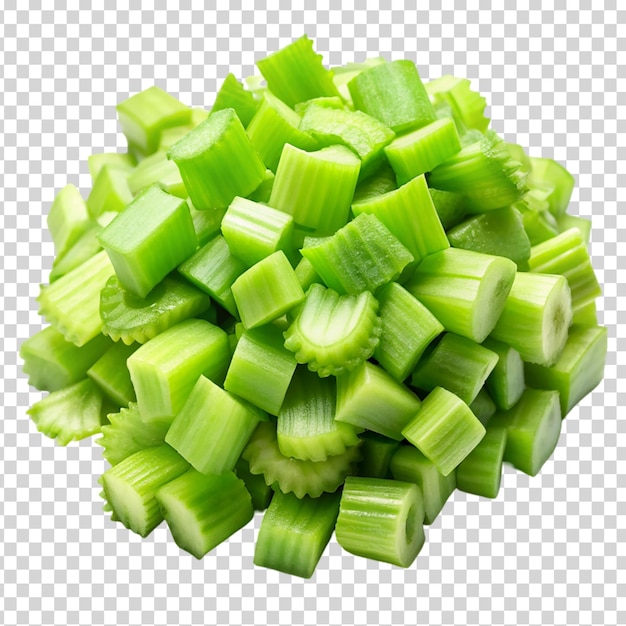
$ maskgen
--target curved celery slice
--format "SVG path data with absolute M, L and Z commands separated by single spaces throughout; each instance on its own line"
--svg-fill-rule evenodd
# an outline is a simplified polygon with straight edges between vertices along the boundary
M 87 370 L 87 374 L 117 406 L 124 407 L 135 401 L 136 397 L 127 365 L 127 359 L 139 347 L 137 344 L 127 345 L 121 342 L 112 344 L 104 354 Z
M 86 205 L 79 190 L 73 184 L 68 184 L 58 192 L 48 213 L 47 223 L 55 248 L 56 257 L 63 256 L 82 235 L 89 226 L 89 217 Z
M 339 92 L 342 100 L 351 108 L 353 108 L 353 104 L 348 85 L 348 83 L 360 73 L 373 66 L 388 62 L 382 57 L 370 57 L 361 62 L 344 64 L 346 65 L 332 67 L 333 77 L 333 81 Z
M 230 108 L 235 110 L 244 127 L 247 127 L 257 111 L 258 103 L 251 92 L 246 90 L 233 73 L 229 73 L 224 80 L 218 92 L 213 106 L 210 111 L 214 113 L 221 110 Z
M 378 302 L 367 290 L 357 296 L 341 295 L 318 284 L 313 284 L 307 292 L 306 297 L 294 320 L 285 333 L 285 347 L 294 353 L 298 362 L 307 364 L 309 369 L 322 377 L 333 375 L 337 376 L 353 369 L 372 356 L 378 343 L 382 327 L 380 319 L 377 315 Z

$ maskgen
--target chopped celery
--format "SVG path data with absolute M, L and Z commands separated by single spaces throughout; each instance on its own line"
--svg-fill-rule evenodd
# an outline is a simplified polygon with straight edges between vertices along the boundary
M 243 126 L 247 127 L 257 111 L 258 103 L 251 92 L 246 90 L 233 74 L 229 73 L 224 80 L 221 87 L 216 96 L 211 112 L 214 113 L 221 110 L 230 108 L 235 110 Z
M 549 205 L 549 210 L 553 215 L 558 216 L 562 215 L 566 212 L 575 183 L 573 176 L 561 165 L 555 161 L 548 158 L 530 157 L 531 170 L 529 176 L 532 185 L 549 186 L 550 192 L 547 198 Z
M 129 171 L 105 165 L 100 171 L 94 183 L 92 190 L 87 199 L 86 204 L 90 218 L 95 220 L 107 212 L 119 213 L 133 200 L 133 194 L 129 186 Z
M 91 154 L 88 158 L 88 168 L 91 176 L 92 182 L 95 182 L 102 168 L 106 166 L 113 168 L 122 169 L 129 172 L 137 165 L 136 159 L 130 153 L 121 153 L 113 152 L 111 153 L 97 153 Z
M 188 197 L 188 193 L 185 187 L 178 169 L 175 163 L 167 159 L 165 151 L 159 151 L 142 160 L 134 170 L 128 175 L 128 185 L 132 194 L 136 195 L 151 185 L 157 183 L 165 191 L 173 195 L 184 199 Z
M 508 345 L 489 337 L 483 342 L 483 346 L 498 355 L 499 359 L 486 381 L 486 387 L 491 397 L 499 409 L 506 410 L 515 405 L 521 397 L 525 388 L 524 365 L 521 357 L 518 351 Z
M 136 397 L 127 365 L 127 360 L 139 346 L 137 344 L 127 345 L 120 342 L 112 344 L 104 353 L 87 371 L 87 376 L 93 380 L 105 394 L 109 398 L 120 407 L 128 407 L 130 403 L 135 401 Z
M 93 221 L 89 221 L 77 240 L 66 250 L 64 254 L 55 257 L 49 277 L 51 283 L 63 276 L 97 254 L 102 248 L 98 240 L 98 236 L 102 229 L 101 225 Z
M 362 477 L 385 478 L 389 475 L 391 459 L 398 449 L 400 442 L 371 431 L 364 431 L 360 436 L 361 442 L 360 447 L 361 459 L 358 466 L 357 475 Z
M 443 227 L 447 230 L 455 226 L 462 220 L 466 213 L 466 198 L 460 194 L 453 192 L 440 190 L 429 187 L 429 192 L 434 205 Z
M 469 406 L 472 412 L 485 427 L 491 418 L 495 413 L 497 409 L 496 405 L 484 387 L 483 387 L 474 400 Z
M 90 223 L 86 205 L 78 189 L 73 184 L 68 184 L 58 192 L 50 209 L 47 218 L 47 225 L 54 243 L 56 256 L 60 257 L 64 255 L 88 228 Z
M 245 486 L 251 497 L 253 509 L 256 511 L 263 511 L 268 507 L 274 493 L 273 489 L 266 484 L 262 475 L 251 474 L 248 461 L 242 457 L 240 457 L 234 470 L 236 475 L 244 482 Z

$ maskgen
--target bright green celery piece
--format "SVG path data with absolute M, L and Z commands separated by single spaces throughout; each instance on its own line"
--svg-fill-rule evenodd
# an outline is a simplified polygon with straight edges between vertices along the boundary
M 285 333 L 285 347 L 294 353 L 298 363 L 306 363 L 312 372 L 316 372 L 321 377 L 340 375 L 355 368 L 372 356 L 378 343 L 382 327 L 380 318 L 377 316 L 378 302 L 369 291 L 364 291 L 357 295 L 342 295 L 319 284 L 313 284 L 307 292 L 305 300 L 297 312 L 294 320 Z
M 292 216 L 273 208 L 241 197 L 236 197 L 227 209 L 222 221 L 221 230 L 232 254 L 250 267 L 278 250 L 282 250 L 288 258 L 293 258 L 295 253 L 292 242 L 294 225 Z
M 209 308 L 211 303 L 209 296 L 179 276 L 173 275 L 166 277 L 142 299 L 133 293 L 124 289 L 116 276 L 111 276 L 101 292 L 100 307 L 100 314 L 103 324 L 103 333 L 109 336 L 115 341 L 121 341 L 128 345 L 137 342 L 143 344 L 168 328 L 186 319 L 198 316 Z
M 390 463 L 391 474 L 395 480 L 417 484 L 422 494 L 424 503 L 424 523 L 428 525 L 433 523 L 454 491 L 457 485 L 456 472 L 452 472 L 446 476 L 442 475 L 434 464 L 413 445 L 402 445 L 394 454 Z
M 202 247 L 178 268 L 179 272 L 195 285 L 207 293 L 222 307 L 232 315 L 238 316 L 237 307 L 231 289 L 233 283 L 246 269 L 245 264 L 232 254 L 226 241 L 222 235 L 217 235 Z
M 383 369 L 369 362 L 365 362 L 359 367 L 337 379 L 337 410 L 335 419 L 362 428 L 370 430 L 399 441 L 403 438 L 402 430 L 420 409 L 420 399 L 403 385 L 395 380 Z
M 145 449 L 160 446 L 164 443 L 165 436 L 170 424 L 166 421 L 145 422 L 142 418 L 136 403 L 132 402 L 126 407 L 121 408 L 118 413 L 112 413 L 108 415 L 108 423 L 101 427 L 102 436 L 94 441 L 103 448 L 102 455 L 112 467 L 133 454 Z
M 497 498 L 501 482 L 503 458 L 506 446 L 507 432 L 506 428 L 500 427 L 488 427 L 485 436 L 466 458 L 461 462 L 456 471 L 456 477 L 457 487 L 462 491 L 489 498 Z
M 382 57 L 370 57 L 359 63 L 349 63 L 345 65 L 332 67 L 333 77 L 333 81 L 339 92 L 341 99 L 345 102 L 348 107 L 353 108 L 352 98 L 347 84 L 360 73 L 371 67 L 388 62 Z
M 521 357 L 518 351 L 506 344 L 489 337 L 481 345 L 498 355 L 499 359 L 486 382 L 486 388 L 498 409 L 507 410 L 516 404 L 522 396 L 525 388 L 524 365 Z
M 47 218 L 47 225 L 54 244 L 56 256 L 62 256 L 67 252 L 89 227 L 90 223 L 86 205 L 79 190 L 73 184 L 68 184 L 58 192 L 50 208 Z
M 51 283 L 55 281 L 97 254 L 102 248 L 98 240 L 98 236 L 103 228 L 97 223 L 90 221 L 86 225 L 85 230 L 81 233 L 76 241 L 61 255 L 55 257 L 49 277 Z
M 295 224 L 316 230 L 320 234 L 331 234 L 346 224 L 360 169 L 360 160 L 352 151 L 343 146 L 333 146 L 312 152 L 307 152 L 296 147 L 286 144 L 281 156 L 268 205 L 293 216 Z
M 127 360 L 139 346 L 137 344 L 127 345 L 120 343 L 114 343 L 104 353 L 86 372 L 87 376 L 94 381 L 105 394 L 109 398 L 117 405 L 121 407 L 128 407 L 130 403 L 135 401 L 136 397 L 127 365 Z
M 422 402 L 417 414 L 402 431 L 402 435 L 428 458 L 444 476 L 448 476 L 482 439 L 485 433 L 485 428 L 461 399 L 451 392 L 441 387 L 436 387 Z
M 271 487 L 266 484 L 262 475 L 255 475 L 250 472 L 248 461 L 241 456 L 236 465 L 235 470 L 236 475 L 244 482 L 245 486 L 251 497 L 253 509 L 256 511 L 263 511 L 268 507 L 274 493 Z
M 257 111 L 258 103 L 251 92 L 246 90 L 233 74 L 229 73 L 224 80 L 217 94 L 211 113 L 230 108 L 235 110 L 244 127 L 247 127 Z
M 336 385 L 334 377 L 323 379 L 304 368 L 298 368 L 295 372 L 283 403 L 277 417 L 277 440 L 281 453 L 288 457 L 316 462 L 325 461 L 328 457 L 344 453 L 346 449 L 360 442 L 354 427 L 334 420 L 336 409 Z
M 21 343 L 19 353 L 24 362 L 22 371 L 29 376 L 28 384 L 42 391 L 55 391 L 71 385 L 84 379 L 87 371 L 105 352 L 111 345 L 111 341 L 99 333 L 93 339 L 81 347 L 69 342 L 52 325 L 36 333 Z
M 248 269 L 237 278 L 232 285 L 232 293 L 244 326 L 248 329 L 263 325 L 280 317 L 295 306 L 304 300 L 304 293 L 296 275 L 290 263 L 282 250 L 278 250 L 260 261 Z
M 157 152 L 166 152 L 176 143 L 198 124 L 189 123 L 190 124 L 168 128 L 162 131 Z M 144 157 L 141 162 L 145 161 L 148 157 Z
M 230 363 L 224 384 L 226 390 L 249 401 L 272 415 L 278 415 L 297 364 L 294 355 L 284 347 L 282 329 L 270 324 L 259 328 L 245 331 L 240 337 Z
M 38 297 L 39 307 L 39 314 L 44 316 L 67 340 L 81 347 L 98 335 L 102 329 L 102 323 L 99 314 L 99 304 L 100 292 L 106 281 L 113 272 L 113 267 L 105 251 L 101 251 L 48 286 L 43 286 Z
M 225 109 L 212 114 L 170 148 L 166 158 L 173 160 L 178 167 L 194 207 L 200 210 L 226 208 L 236 196 L 246 196 L 254 191 L 264 178 L 266 168 L 253 146 L 235 111 L 231 109 Z
M 566 212 L 575 184 L 574 177 L 561 165 L 555 161 L 548 158 L 530 157 L 531 170 L 529 176 L 532 184 L 550 187 L 550 192 L 547 198 L 549 205 L 549 211 L 556 216 L 560 216 Z
M 453 120 L 449 118 L 443 118 L 432 122 L 423 127 L 396 138 L 383 150 L 396 174 L 398 184 L 401 185 L 418 176 L 432 170 L 438 165 L 454 155 L 461 149 L 460 139 Z
M 128 185 L 133 197 L 151 185 L 157 183 L 165 191 L 173 195 L 184 199 L 188 197 L 188 193 L 176 164 L 168 160 L 164 151 L 159 151 L 142 160 L 132 172 L 128 175 Z
M 127 362 L 137 397 L 139 408 L 144 420 L 149 421 L 162 418 L 173 418 L 182 408 L 188 396 L 201 374 L 217 382 L 223 381 L 231 355 L 228 337 L 223 330 L 204 320 L 193 319 L 182 322 L 170 328 L 144 344 L 130 356 Z
M 413 261 L 414 257 L 395 235 L 373 214 L 362 213 L 338 231 L 331 237 L 312 247 L 302 248 L 302 255 L 309 260 L 328 287 L 338 292 L 356 295 L 366 290 L 373 292 L 379 287 L 398 278 L 406 266 Z
M 427 356 L 421 359 L 412 375 L 411 382 L 412 386 L 429 392 L 438 387 L 442 387 L 453 393 L 468 405 L 472 403 L 499 360 L 498 354 L 475 342 L 462 336 L 451 333 L 445 333 L 441 340 Z
M 149 155 L 156 151 L 159 145 L 162 130 L 171 127 L 185 125 L 191 122 L 191 109 L 166 92 L 155 85 L 143 91 L 134 95 L 120 103 L 116 107 L 122 130 L 128 141 L 129 147 L 145 156 Z
M 453 156 L 433 169 L 428 178 L 429 186 L 438 189 L 460 193 L 466 196 L 468 200 L 466 210 L 470 213 L 478 213 L 507 206 L 520 199 L 526 191 L 525 181 L 526 175 L 521 169 L 521 163 L 512 159 L 504 141 L 493 131 L 488 131 L 481 139 L 463 148 Z
M 187 202 L 194 226 L 199 247 L 204 245 L 220 233 L 221 221 L 227 208 L 222 209 L 202 210 L 202 211 L 195 209 L 188 197 Z
M 348 447 L 342 454 L 327 457 L 325 461 L 318 462 L 299 460 L 282 454 L 277 442 L 276 425 L 272 422 L 260 422 L 243 453 L 243 458 L 248 461 L 251 473 L 263 475 L 266 483 L 282 493 L 292 493 L 299 498 L 310 496 L 316 498 L 325 492 L 334 492 L 343 484 L 346 477 L 356 471 L 356 465 L 359 459 L 359 445 Z
M 420 300 L 443 325 L 447 330 L 481 343 L 494 328 L 504 307 L 516 274 L 516 266 L 510 259 L 456 248 L 448 248 L 424 258 L 406 286 L 407 290 Z
M 335 530 L 337 542 L 347 551 L 358 556 L 394 564 L 401 567 L 410 567 L 426 541 L 423 525 L 424 515 L 424 500 L 420 490 L 415 483 L 384 479 L 357 477 L 349 477 L 344 486 Z
M 434 205 L 443 227 L 447 230 L 457 225 L 462 220 L 466 213 L 466 200 L 464 196 L 458 193 L 429 188 L 429 192 Z
M 470 409 L 481 423 L 485 426 L 487 425 L 490 419 L 495 413 L 497 409 L 496 405 L 484 386 L 479 392 L 473 402 L 469 406 Z
M 550 366 L 555 363 L 566 342 L 572 317 L 571 296 L 567 280 L 562 276 L 535 273 L 517 272 L 501 314 L 491 334 L 492 338 L 504 342 L 517 350 L 524 361 Z
M 107 470 L 102 476 L 100 480 L 104 490 L 104 496 L 116 519 L 130 530 L 146 538 L 164 519 L 156 495 L 160 488 L 177 478 L 189 469 L 189 464 L 168 445 L 164 444 L 157 447 L 147 448 L 134 453 Z
M 364 431 L 360 436 L 361 441 L 360 448 L 361 459 L 358 466 L 357 475 L 362 477 L 385 478 L 389 475 L 391 459 L 398 449 L 400 442 L 370 431 Z
M 504 427 L 507 432 L 507 438 L 504 456 L 504 461 L 508 462 L 521 471 L 531 476 L 535 476 L 554 451 L 558 442 L 561 430 L 561 412 L 559 402 L 559 393 L 554 390 L 538 390 L 527 388 L 519 402 L 512 408 L 507 411 L 495 414 L 489 424 L 489 428 Z
M 99 172 L 92 189 L 86 201 L 86 205 L 90 218 L 94 220 L 101 216 L 107 212 L 119 213 L 132 201 L 133 196 L 128 183 L 130 171 L 106 165 Z
M 601 295 L 601 289 L 593 269 L 587 247 L 578 228 L 572 228 L 552 238 L 533 247 L 528 262 L 529 271 L 547 274 L 553 274 L 565 276 L 570 287 L 572 302 L 572 308 L 574 312 L 587 305 Z
M 430 254 L 450 247 L 449 243 L 428 189 L 424 176 L 420 175 L 395 190 L 368 199 L 362 202 L 352 204 L 352 211 L 355 216 L 366 213 L 375 215 L 408 250 L 417 262 Z
M 558 224 L 552 214 L 546 211 L 537 211 L 529 208 L 525 200 L 532 199 L 535 190 L 532 189 L 525 195 L 524 200 L 511 205 L 521 213 L 525 230 L 532 246 L 536 245 L 558 235 L 559 231 Z
M 596 302 L 594 301 L 587 305 L 578 309 L 573 315 L 572 320 L 572 325 L 577 324 L 589 326 L 597 326 L 599 322 L 598 320 Z
M 159 186 L 155 185 L 148 188 L 141 194 L 100 233 L 99 240 L 109 256 L 121 285 L 127 290 L 143 299 L 171 271 L 195 252 L 197 240 L 187 202 L 164 191 Z
M 364 178 L 373 173 L 378 165 L 383 162 L 384 156 L 383 149 L 395 138 L 395 133 L 389 128 L 376 119 L 360 111 L 351 111 L 343 108 L 339 109 L 312 103 L 305 111 L 299 126 L 300 130 L 308 133 L 319 142 L 320 146 L 328 146 L 340 144 L 350 148 L 361 160 L 360 178 Z
M 249 200 L 260 203 L 268 204 L 270 199 L 275 179 L 275 173 L 267 168 L 264 177 L 262 181 L 252 193 L 247 196 Z
M 297 103 L 294 107 L 295 112 L 302 117 L 309 107 L 318 107 L 318 106 L 326 108 L 342 110 L 350 110 L 346 106 L 341 96 L 321 96 L 303 102 Z
M 564 418 L 574 406 L 600 383 L 603 377 L 607 351 L 607 328 L 599 326 L 574 325 L 570 329 L 568 338 L 563 351 L 553 366 L 547 367 L 529 363 L 525 363 L 525 369 L 527 384 L 533 388 L 552 389 L 559 392 L 561 413 Z
M 94 153 L 88 157 L 88 168 L 93 182 L 95 182 L 102 168 L 106 166 L 112 168 L 121 169 L 130 172 L 137 164 L 135 157 L 129 153 L 115 153 Z
M 360 110 L 379 120 L 398 134 L 427 125 L 436 119 L 434 111 L 415 65 L 411 60 L 398 60 L 374 66 L 360 73 L 347 84 L 356 110 Z
M 320 147 L 317 140 L 312 137 L 306 130 L 298 128 L 301 122 L 301 116 L 268 90 L 264 95 L 257 112 L 248 126 L 247 132 L 252 144 L 268 169 L 275 173 L 286 143 L 305 151 L 315 150 Z
M 525 229 L 522 216 L 519 211 L 512 207 L 506 207 L 471 216 L 447 231 L 447 237 L 451 245 L 455 247 L 508 258 L 515 262 L 519 267 L 528 261 L 531 253 L 531 245 Z
M 580 232 L 581 237 L 585 244 L 589 246 L 590 240 L 592 223 L 590 219 L 576 215 L 562 214 L 556 218 L 558 228 L 561 233 L 565 232 L 573 228 L 577 228 Z
M 399 382 L 404 381 L 415 367 L 425 349 L 443 330 L 442 324 L 412 295 L 398 283 L 392 282 L 380 289 L 376 294 L 380 304 L 379 313 L 382 324 L 382 332 L 374 356 L 378 363 Z
M 300 499 L 293 495 L 277 492 L 264 515 L 256 542 L 254 560 L 255 565 L 269 568 L 303 578 L 310 578 L 313 574 L 322 554 L 332 535 L 339 510 L 340 494 L 324 494 L 318 498 L 304 497 Z
M 358 183 L 354 194 L 352 204 L 360 204 L 397 189 L 395 174 L 388 164 L 382 164 L 375 173 Z
M 339 93 L 332 80 L 332 73 L 323 66 L 321 55 L 316 54 L 313 48 L 313 42 L 305 35 L 280 50 L 256 62 L 258 68 L 267 82 L 268 89 L 276 96 L 291 107 L 300 102 L 323 96 L 338 96 Z
M 103 394 L 93 381 L 87 378 L 79 382 L 52 392 L 44 398 L 30 407 L 27 412 L 37 427 L 38 431 L 55 440 L 60 445 L 66 446 L 70 441 L 80 440 L 100 432 L 102 415 L 104 406 L 104 398 Z
M 322 284 L 322 280 L 315 270 L 313 266 L 307 258 L 302 257 L 296 266 L 294 270 L 299 281 L 304 291 L 306 292 L 310 286 L 316 283 Z

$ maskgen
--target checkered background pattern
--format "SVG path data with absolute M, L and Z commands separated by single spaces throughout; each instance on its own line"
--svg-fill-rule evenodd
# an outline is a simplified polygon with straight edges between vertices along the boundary
M 617 414 L 626 404 L 626 257 L 617 251 L 626 241 L 626 214 L 618 208 L 618 189 L 626 188 L 626 12 L 617 0 L 524 0 L 502 3 L 477 0 L 466 2 L 272 1 L 226 3 L 153 0 L 107 3 L 112 9 L 73 0 L 3 0 L 0 23 L 0 198 L 2 362 L 0 441 L 0 622 L 4 624 L 122 625 L 239 624 L 626 624 L 626 421 Z M 41 395 L 28 387 L 17 353 L 21 341 L 42 327 L 35 298 L 51 267 L 53 247 L 44 222 L 55 192 L 71 181 L 86 194 L 91 184 L 86 161 L 90 153 L 125 149 L 115 116 L 115 103 L 155 83 L 194 106 L 211 106 L 216 89 L 230 70 L 240 77 L 254 73 L 254 62 L 307 32 L 328 65 L 340 64 L 376 55 L 415 60 L 425 80 L 447 73 L 468 77 L 488 101 L 494 128 L 507 139 L 528 147 L 531 155 L 554 157 L 575 174 L 574 212 L 593 218 L 591 253 L 605 295 L 599 300 L 600 320 L 610 329 L 605 381 L 566 419 L 558 448 L 539 476 L 531 478 L 506 467 L 500 494 L 494 502 L 457 492 L 427 534 L 427 544 L 413 566 L 406 570 L 349 556 L 332 539 L 312 580 L 305 581 L 252 566 L 254 544 L 260 517 L 200 562 L 181 552 L 162 525 L 145 541 L 109 520 L 102 511 L 97 478 L 106 469 L 99 447 L 89 440 L 62 448 L 39 434 L 24 412 Z

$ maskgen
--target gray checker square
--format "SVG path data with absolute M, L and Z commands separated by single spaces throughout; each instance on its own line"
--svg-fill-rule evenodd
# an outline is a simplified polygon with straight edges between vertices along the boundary
M 325 624 L 491 624 L 626 625 L 626 420 L 617 418 L 626 406 L 626 259 L 620 246 L 626 244 L 626 213 L 622 197 L 626 184 L 626 11 L 618 1 L 573 0 L 370 2 L 237 1 L 228 3 L 154 0 L 91 4 L 76 1 L 4 0 L 0 23 L 0 195 L 2 363 L 0 441 L 0 623 L 40 625 Z M 551 157 L 566 165 L 576 178 L 572 212 L 593 219 L 590 251 L 604 294 L 598 301 L 599 319 L 610 331 L 605 381 L 566 418 L 558 448 L 538 476 L 531 478 L 506 466 L 500 495 L 493 501 L 456 492 L 427 533 L 427 543 L 414 564 L 406 570 L 350 556 L 332 539 L 313 578 L 305 581 L 252 565 L 260 517 L 200 561 L 180 551 L 163 525 L 144 541 L 103 514 L 97 480 L 106 468 L 99 448 L 90 439 L 62 448 L 38 433 L 24 411 L 42 396 L 29 387 L 17 354 L 21 341 L 43 327 L 35 299 L 50 270 L 54 252 L 45 217 L 57 190 L 71 181 L 86 195 L 91 185 L 86 159 L 91 153 L 126 149 L 116 119 L 116 103 L 155 83 L 193 106 L 211 106 L 217 88 L 230 70 L 239 78 L 253 74 L 256 61 L 306 32 L 327 64 L 336 65 L 375 56 L 415 61 L 425 81 L 447 73 L 468 77 L 487 100 L 494 128 L 508 140 L 525 146 L 531 155 Z

